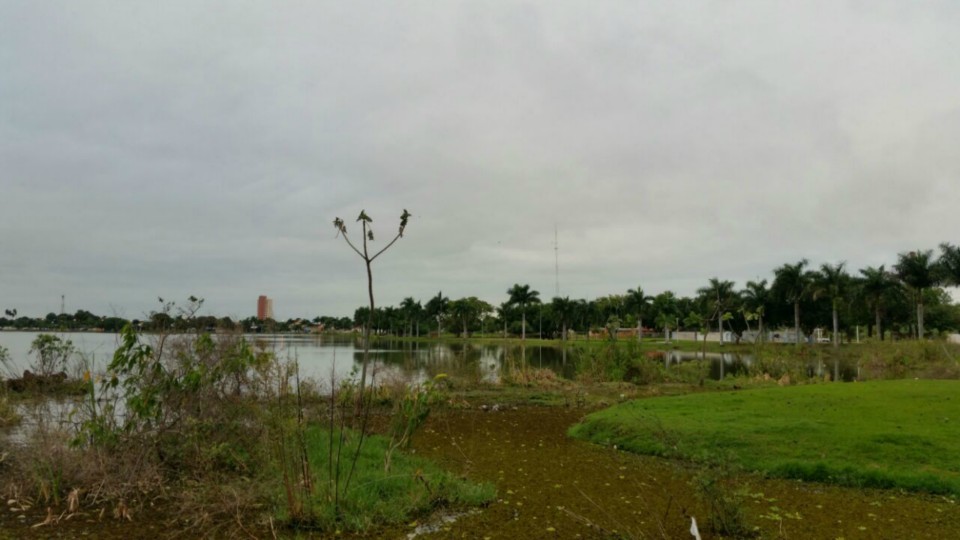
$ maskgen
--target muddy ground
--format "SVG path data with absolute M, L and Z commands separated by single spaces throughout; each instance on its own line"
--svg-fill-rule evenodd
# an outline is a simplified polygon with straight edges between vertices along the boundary
M 526 407 L 497 412 L 453 411 L 434 417 L 414 445 L 417 451 L 475 479 L 496 482 L 500 499 L 480 513 L 462 517 L 428 538 L 514 539 L 519 538 L 690 538 L 690 516 L 697 517 L 703 539 L 721 537 L 706 530 L 707 513 L 691 489 L 692 472 L 662 459 L 633 455 L 567 438 L 564 432 L 585 413 L 575 408 Z M 960 509 L 953 499 L 889 491 L 850 489 L 791 481 L 772 481 L 750 476 L 740 478 L 740 484 L 747 489 L 746 520 L 762 538 L 809 539 L 943 539 L 960 537 Z
M 573 407 L 541 407 L 529 406 L 485 412 L 476 408 L 436 413 L 414 441 L 414 450 L 474 479 L 496 483 L 499 499 L 484 509 L 444 523 L 437 516 L 365 536 L 372 538 L 406 538 L 425 524 L 436 530 L 418 535 L 423 539 L 630 538 L 690 538 L 690 516 L 697 517 L 703 539 L 721 538 L 709 530 L 706 510 L 691 488 L 692 472 L 681 465 L 655 458 L 638 456 L 569 439 L 565 433 L 586 411 Z M 772 481 L 750 476 L 738 479 L 749 495 L 745 500 L 746 521 L 760 538 L 807 539 L 944 539 L 960 537 L 960 509 L 954 499 L 890 491 L 860 490 L 789 481 Z M 33 526 L 45 520 L 46 508 L 18 512 L 5 508 L 0 519 L 0 538 L 195 538 L 198 532 L 180 533 L 160 508 L 144 507 L 131 514 L 131 520 L 113 518 L 110 512 L 85 511 L 52 525 Z M 265 529 L 242 531 L 231 529 L 229 536 L 272 539 L 274 530 Z

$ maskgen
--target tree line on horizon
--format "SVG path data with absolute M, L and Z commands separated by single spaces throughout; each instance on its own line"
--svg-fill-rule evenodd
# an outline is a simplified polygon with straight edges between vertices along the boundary
M 532 332 L 547 339 L 565 336 L 571 330 L 578 333 L 636 328 L 649 332 L 680 330 L 732 332 L 735 336 L 749 330 L 759 334 L 773 328 L 792 329 L 798 335 L 811 333 L 815 328 L 824 328 L 836 344 L 857 326 L 865 328 L 867 335 L 913 337 L 960 329 L 960 305 L 954 304 L 944 286 L 960 286 L 960 247 L 943 242 L 937 257 L 932 249 L 900 253 L 894 265 L 869 266 L 853 271 L 844 262 L 822 264 L 816 269 L 805 259 L 775 267 L 771 280 L 749 281 L 739 290 L 735 282 L 712 277 L 694 296 L 678 296 L 670 290 L 648 296 L 641 286 L 589 300 L 557 296 L 546 302 L 527 284 L 516 284 L 506 291 L 507 298 L 497 306 L 473 296 L 452 300 L 440 293 L 424 302 L 408 296 L 397 306 L 378 307 L 373 316 L 375 333 L 403 336 L 444 333 L 466 336 L 476 333 L 525 337 Z M 328 329 L 361 328 L 369 313 L 363 306 L 355 311 L 352 319 L 322 318 Z
M 7 309 L 0 319 L 0 328 L 51 330 L 89 330 L 118 331 L 129 321 L 142 330 L 227 330 L 284 332 L 313 330 L 320 325 L 327 330 L 350 331 L 363 328 L 371 319 L 373 333 L 406 336 L 449 334 L 464 336 L 476 334 L 552 338 L 601 330 L 610 333 L 621 328 L 643 328 L 645 332 L 708 329 L 740 335 L 745 331 L 762 332 L 775 328 L 791 328 L 798 333 L 810 333 L 815 328 L 826 328 L 835 343 L 858 326 L 866 328 L 866 335 L 913 337 L 960 330 L 960 305 L 955 305 L 943 286 L 960 286 L 960 247 L 943 242 L 936 257 L 933 249 L 899 253 L 896 264 L 850 270 L 844 262 L 822 264 L 816 269 L 805 259 L 775 267 L 771 280 L 747 281 L 743 288 L 737 288 L 735 282 L 712 277 L 692 296 L 679 296 L 669 290 L 648 296 L 641 286 L 589 300 L 557 296 L 546 302 L 529 284 L 516 284 L 505 291 L 506 299 L 497 305 L 472 296 L 451 300 L 441 292 L 425 301 L 406 296 L 398 306 L 377 307 L 369 320 L 369 306 L 357 308 L 352 317 L 321 316 L 280 321 L 194 315 L 187 318 L 162 309 L 140 320 L 97 316 L 82 309 L 73 314 L 48 314 L 43 318 L 18 317 L 16 310 Z

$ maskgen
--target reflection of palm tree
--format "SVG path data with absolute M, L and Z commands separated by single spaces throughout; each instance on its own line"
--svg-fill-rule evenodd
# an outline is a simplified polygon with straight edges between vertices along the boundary
M 862 277 L 859 283 L 860 291 L 874 311 L 876 330 L 880 340 L 883 341 L 883 332 L 881 324 L 882 320 L 881 316 L 884 302 L 899 286 L 894 275 L 885 270 L 885 265 L 877 267 L 867 267 L 859 270 Z
M 526 321 L 525 314 L 527 304 L 540 303 L 539 292 L 531 289 L 529 285 L 522 285 L 516 284 L 508 290 L 506 294 L 510 295 L 509 302 L 512 305 L 519 305 L 522 316 L 522 340 L 525 340 Z
M 899 254 L 895 269 L 900 280 L 914 292 L 917 309 L 917 335 L 920 340 L 924 335 L 924 315 L 923 294 L 925 290 L 938 285 L 939 281 L 937 274 L 937 268 L 932 259 L 932 250 L 914 251 Z
M 635 289 L 628 289 L 626 299 L 627 308 L 633 310 L 637 315 L 637 324 L 638 342 L 642 342 L 643 324 L 642 325 L 643 314 L 650 305 L 650 301 L 653 300 L 653 297 L 645 295 L 642 288 L 639 286 Z
M 800 346 L 800 304 L 809 294 L 812 282 L 812 273 L 803 269 L 809 263 L 805 258 L 794 264 L 785 264 L 774 270 L 775 278 L 773 287 L 780 295 L 784 299 L 794 307 L 794 324 L 796 344 Z
M 833 346 L 838 348 L 839 344 L 838 311 L 838 305 L 844 298 L 849 281 L 849 276 L 844 269 L 845 261 L 832 266 L 826 263 L 822 264 L 820 272 L 816 274 L 814 289 L 814 298 L 825 296 L 830 299 L 832 311 L 833 337 Z

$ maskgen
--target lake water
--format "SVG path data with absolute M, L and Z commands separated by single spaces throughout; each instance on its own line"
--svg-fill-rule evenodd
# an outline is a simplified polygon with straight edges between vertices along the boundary
M 480 381 L 497 382 L 506 368 L 523 366 L 549 368 L 565 379 L 574 377 L 577 353 L 565 348 L 497 344 L 394 342 L 380 341 L 371 350 L 371 370 L 375 370 L 379 380 L 399 376 L 416 381 L 427 379 L 438 373 L 446 373 Z M 246 336 L 254 345 L 271 351 L 281 359 L 297 359 L 302 377 L 314 378 L 325 388 L 333 376 L 337 380 L 358 377 L 363 355 L 361 342 L 348 335 L 257 335 Z M 90 333 L 64 333 L 57 336 L 71 341 L 97 371 L 104 370 L 118 345 L 118 334 Z M 3 370 L 5 376 L 19 376 L 30 364 L 29 346 L 39 333 L 33 332 L 0 332 L 0 345 L 9 349 L 12 364 Z M 733 353 L 706 353 L 705 360 L 709 362 L 709 377 L 715 380 L 747 372 L 754 361 L 752 355 Z M 856 367 L 834 362 L 828 358 L 823 361 L 812 362 L 807 368 L 808 374 L 829 375 L 835 379 L 852 381 L 856 376 Z M 662 357 L 665 367 L 683 362 L 695 361 L 700 358 L 700 352 L 662 351 Z M 148 344 L 152 338 L 148 335 L 143 338 Z
M 512 345 L 457 343 L 427 343 L 394 341 L 375 343 L 370 351 L 371 363 L 369 370 L 375 370 L 380 380 L 399 375 L 416 380 L 423 380 L 439 373 L 456 374 L 490 382 L 499 382 L 501 370 L 508 366 L 526 365 L 551 369 L 561 376 L 569 378 L 575 374 L 574 362 L 561 348 Z M 271 351 L 280 359 L 298 360 L 301 376 L 315 379 L 325 386 L 332 379 L 356 378 L 362 365 L 363 353 L 362 343 L 351 336 L 311 335 L 258 335 L 245 336 L 254 346 Z M 65 333 L 56 335 L 62 339 L 71 341 L 79 352 L 93 364 L 95 371 L 104 370 L 118 345 L 119 336 L 115 334 L 91 333 Z M 30 347 L 38 332 L 0 332 L 0 346 L 6 347 L 10 352 L 11 364 L 5 371 L 7 376 L 18 376 L 31 364 Z M 148 335 L 142 339 L 149 344 L 152 338 Z

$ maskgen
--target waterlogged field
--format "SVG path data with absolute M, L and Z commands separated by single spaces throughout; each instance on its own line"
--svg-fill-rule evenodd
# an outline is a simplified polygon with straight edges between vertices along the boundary
M 960 380 L 899 380 L 844 384 L 818 384 L 722 393 L 702 393 L 629 402 L 592 414 L 570 430 L 572 436 L 605 445 L 613 445 L 637 453 L 705 461 L 721 456 L 749 469 L 777 477 L 794 478 L 861 487 L 895 488 L 954 495 L 960 493 Z

